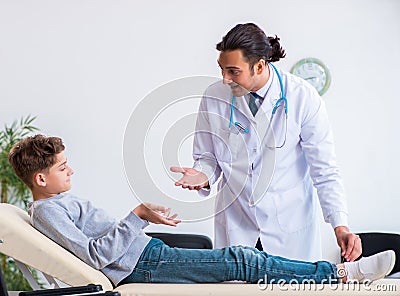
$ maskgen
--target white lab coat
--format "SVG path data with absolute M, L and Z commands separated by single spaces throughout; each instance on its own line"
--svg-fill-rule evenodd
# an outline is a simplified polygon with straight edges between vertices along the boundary
M 211 85 L 206 91 L 200 104 L 193 149 L 194 167 L 208 175 L 211 186 L 221 177 L 218 187 L 215 209 L 215 247 L 222 247 L 230 245 L 243 245 L 254 246 L 259 236 L 264 250 L 272 254 L 302 260 L 321 260 L 321 252 L 319 222 L 316 218 L 318 202 L 313 194 L 313 184 L 316 188 L 325 221 L 335 227 L 339 225 L 347 225 L 347 209 L 342 182 L 336 162 L 332 135 L 323 101 L 313 87 L 301 79 L 289 73 L 279 70 L 284 86 L 288 103 L 287 139 L 283 148 L 267 148 L 281 145 L 284 138 L 284 119 L 283 108 L 279 108 L 272 122 L 272 129 L 275 134 L 275 143 L 270 131 L 265 138 L 266 142 L 260 143 L 266 133 L 272 109 L 277 99 L 281 97 L 278 77 L 270 65 L 271 85 L 261 106 L 255 117 L 251 113 L 244 96 L 235 98 L 233 122 L 239 122 L 245 127 L 249 129 L 247 133 L 233 126 L 229 128 L 232 94 L 230 87 L 220 82 Z M 201 189 L 200 194 L 206 197 L 210 191 Z

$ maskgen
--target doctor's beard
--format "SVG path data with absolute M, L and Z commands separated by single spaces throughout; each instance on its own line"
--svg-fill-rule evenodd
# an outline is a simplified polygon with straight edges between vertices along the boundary
M 249 93 L 249 90 L 246 89 L 238 84 L 234 82 L 232 82 L 228 84 L 230 86 L 232 93 L 235 97 L 239 97 L 243 96 L 248 93 Z

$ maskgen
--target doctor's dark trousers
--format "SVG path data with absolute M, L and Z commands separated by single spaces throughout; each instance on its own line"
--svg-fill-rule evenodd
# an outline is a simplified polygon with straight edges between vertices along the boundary
M 317 283 L 336 283 L 339 279 L 336 265 L 322 260 L 314 263 L 291 260 L 277 256 L 273 256 L 250 247 L 234 246 L 211 250 L 207 249 L 193 249 L 171 248 L 158 239 L 152 238 L 141 255 L 137 264 L 132 273 L 118 284 L 145 282 L 146 283 L 213 283 L 227 281 L 238 280 L 252 283 L 256 283 L 262 280 L 266 283 L 281 281 L 289 282 L 295 280 L 300 283 L 304 280 L 311 280 Z

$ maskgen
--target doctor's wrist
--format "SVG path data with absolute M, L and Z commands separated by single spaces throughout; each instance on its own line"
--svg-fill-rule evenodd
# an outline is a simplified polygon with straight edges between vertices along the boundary
M 350 232 L 349 228 L 346 226 L 338 226 L 334 228 L 334 231 L 336 235 L 340 233 L 346 232 L 344 233 L 346 233 Z

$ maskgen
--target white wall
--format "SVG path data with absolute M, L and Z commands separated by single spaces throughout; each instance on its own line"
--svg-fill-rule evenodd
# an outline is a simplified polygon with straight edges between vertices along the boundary
M 122 150 L 124 131 L 130 115 L 141 99 L 161 85 L 179 78 L 198 75 L 218 76 L 216 44 L 231 27 L 240 22 L 256 22 L 270 35 L 278 34 L 288 55 L 278 66 L 289 70 L 295 62 L 304 57 L 316 57 L 322 59 L 330 68 L 333 78 L 331 86 L 325 97 L 335 137 L 338 157 L 347 188 L 351 227 L 355 231 L 383 231 L 400 232 L 400 221 L 397 217 L 400 207 L 397 169 L 400 165 L 399 115 L 400 93 L 397 76 L 400 65 L 400 0 L 347 0 L 325 1 L 314 0 L 248 1 L 114 1 L 96 0 L 42 1 L 0 0 L 0 125 L 9 124 L 14 120 L 28 114 L 37 115 L 36 123 L 45 134 L 59 136 L 65 139 L 69 161 L 75 170 L 73 192 L 108 210 L 110 214 L 121 217 L 137 203 L 128 186 L 123 169 Z M 175 231 L 202 233 L 212 236 L 212 221 L 181 224 Z M 332 233 L 327 225 L 323 225 L 326 258 L 333 258 L 336 251 Z M 183 151 L 182 161 L 190 166 L 190 151 Z M 167 227 L 159 226 L 149 229 L 167 231 Z M 179 196 L 192 196 L 187 192 L 176 191 Z M 165 183 L 171 182 L 166 176 Z

